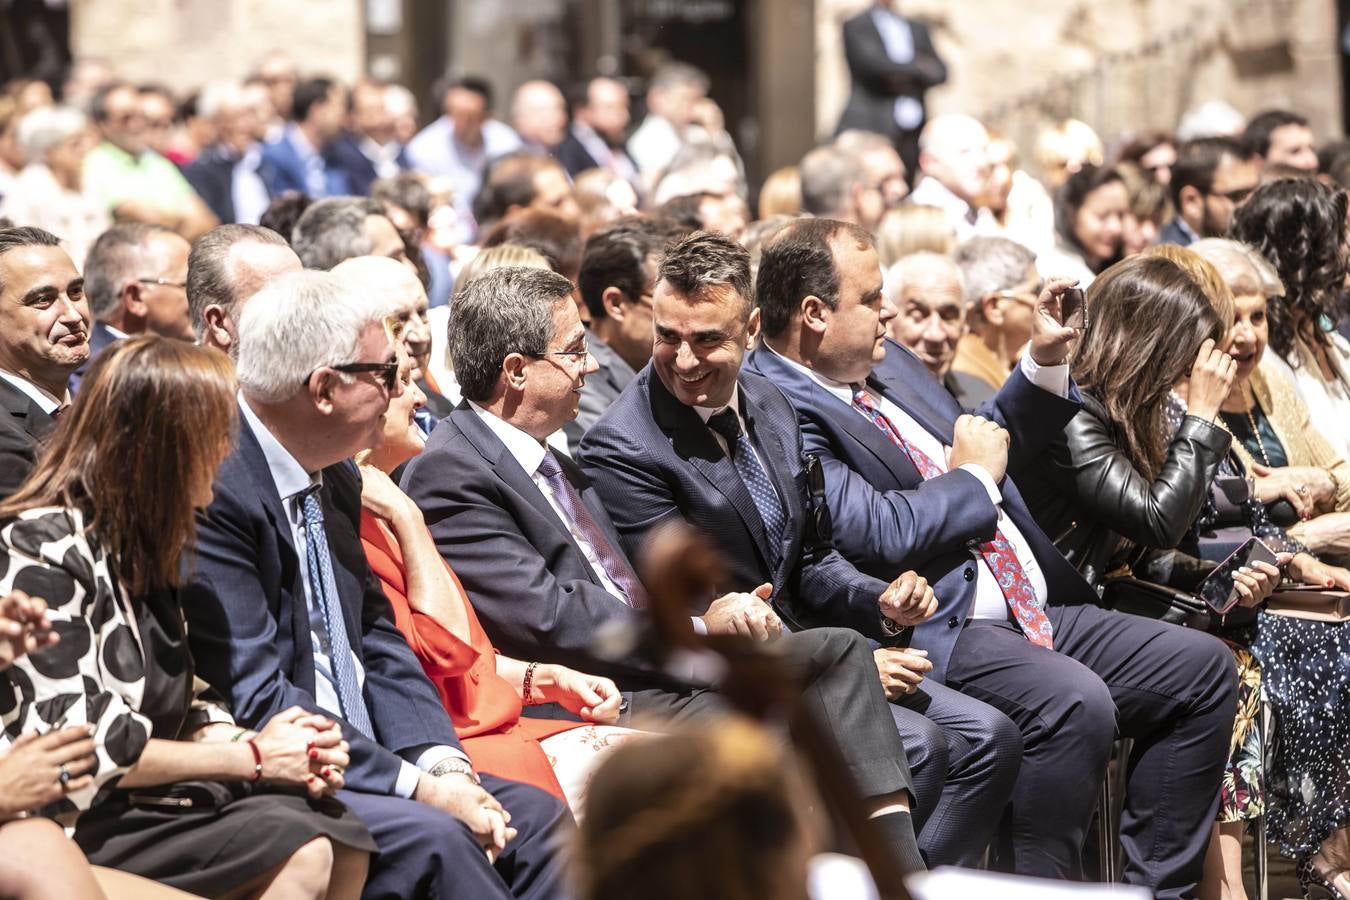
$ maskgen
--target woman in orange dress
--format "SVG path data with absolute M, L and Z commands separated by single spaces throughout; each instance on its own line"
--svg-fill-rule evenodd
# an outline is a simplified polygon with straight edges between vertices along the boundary
M 578 812 L 589 777 L 605 750 L 640 732 L 612 726 L 619 716 L 621 696 L 613 681 L 557 665 L 516 660 L 497 654 L 453 571 L 442 560 L 417 505 L 393 483 L 388 474 L 421 451 L 424 439 L 412 416 L 426 400 L 411 377 L 407 356 L 401 359 L 402 393 L 390 401 L 381 447 L 359 455 L 363 480 L 361 538 L 368 560 L 392 606 L 395 621 L 439 691 L 462 744 L 477 769 L 538 786 L 565 800 Z M 522 717 L 523 705 L 555 702 L 581 718 L 582 722 Z

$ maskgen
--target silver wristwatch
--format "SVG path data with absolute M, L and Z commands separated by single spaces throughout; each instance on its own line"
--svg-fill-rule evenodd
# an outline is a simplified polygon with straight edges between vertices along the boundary
M 439 762 L 429 770 L 428 774 L 434 777 L 439 777 L 450 774 L 462 774 L 467 776 L 476 784 L 481 784 L 481 780 L 468 760 L 458 757 L 451 756 Z

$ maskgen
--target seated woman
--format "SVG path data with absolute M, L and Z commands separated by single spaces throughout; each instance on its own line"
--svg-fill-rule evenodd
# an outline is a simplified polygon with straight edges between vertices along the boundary
M 408 360 L 401 359 L 402 392 L 390 400 L 381 446 L 359 456 L 363 481 L 361 537 L 371 568 L 380 579 L 392 607 L 396 625 L 407 638 L 439 692 L 459 736 L 476 769 L 538 786 L 567 801 L 579 820 L 590 775 L 604 753 L 638 732 L 616 726 L 622 698 L 614 682 L 557 665 L 515 660 L 496 653 L 457 578 L 442 559 L 418 507 L 393 483 L 388 474 L 421 452 L 424 440 L 412 416 L 425 400 L 409 374 Z M 585 722 L 522 717 L 523 705 L 557 703 Z
M 1037 266 L 1042 276 L 1076 278 L 1085 289 L 1096 276 L 1122 257 L 1125 219 L 1129 212 L 1129 198 L 1124 181 L 1114 169 L 1088 164 L 1070 175 L 1055 194 L 1055 225 L 1057 242 L 1054 248 L 1038 254 Z
M 363 824 L 331 795 L 342 786 L 348 750 L 335 723 L 296 707 L 277 714 L 258 734 L 239 729 L 193 672 L 176 591 L 194 535 L 194 512 L 211 502 L 214 473 L 230 447 L 237 408 L 232 364 L 220 352 L 147 335 L 117 342 L 94 362 L 77 402 L 63 418 L 46 453 L 20 490 L 0 506 L 0 593 L 18 586 L 47 598 L 58 644 L 36 650 L 0 675 L 0 702 L 7 708 L 5 734 L 21 750 L 72 727 L 93 738 L 77 758 L 41 768 L 58 786 L 37 799 L 42 813 L 74 828 L 74 840 L 93 863 L 128 871 L 205 897 L 358 897 L 373 844 Z

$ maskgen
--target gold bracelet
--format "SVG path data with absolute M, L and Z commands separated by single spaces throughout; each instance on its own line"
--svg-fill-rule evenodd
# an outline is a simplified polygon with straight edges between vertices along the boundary
M 533 705 L 534 701 L 532 697 L 532 682 L 535 671 L 539 664 L 537 661 L 528 664 L 523 680 L 522 689 L 522 693 L 523 705 Z

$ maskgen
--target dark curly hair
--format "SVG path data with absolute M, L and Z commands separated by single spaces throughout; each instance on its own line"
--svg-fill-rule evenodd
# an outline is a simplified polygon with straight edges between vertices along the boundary
M 1321 315 L 1337 322 L 1347 307 L 1342 290 L 1347 264 L 1345 249 L 1347 202 L 1347 192 L 1310 179 L 1284 179 L 1262 184 L 1236 212 L 1229 236 L 1256 247 L 1275 268 L 1286 290 L 1284 298 L 1269 300 L 1269 346 L 1283 357 L 1290 357 L 1298 334 L 1323 343 L 1329 340 L 1317 323 Z

